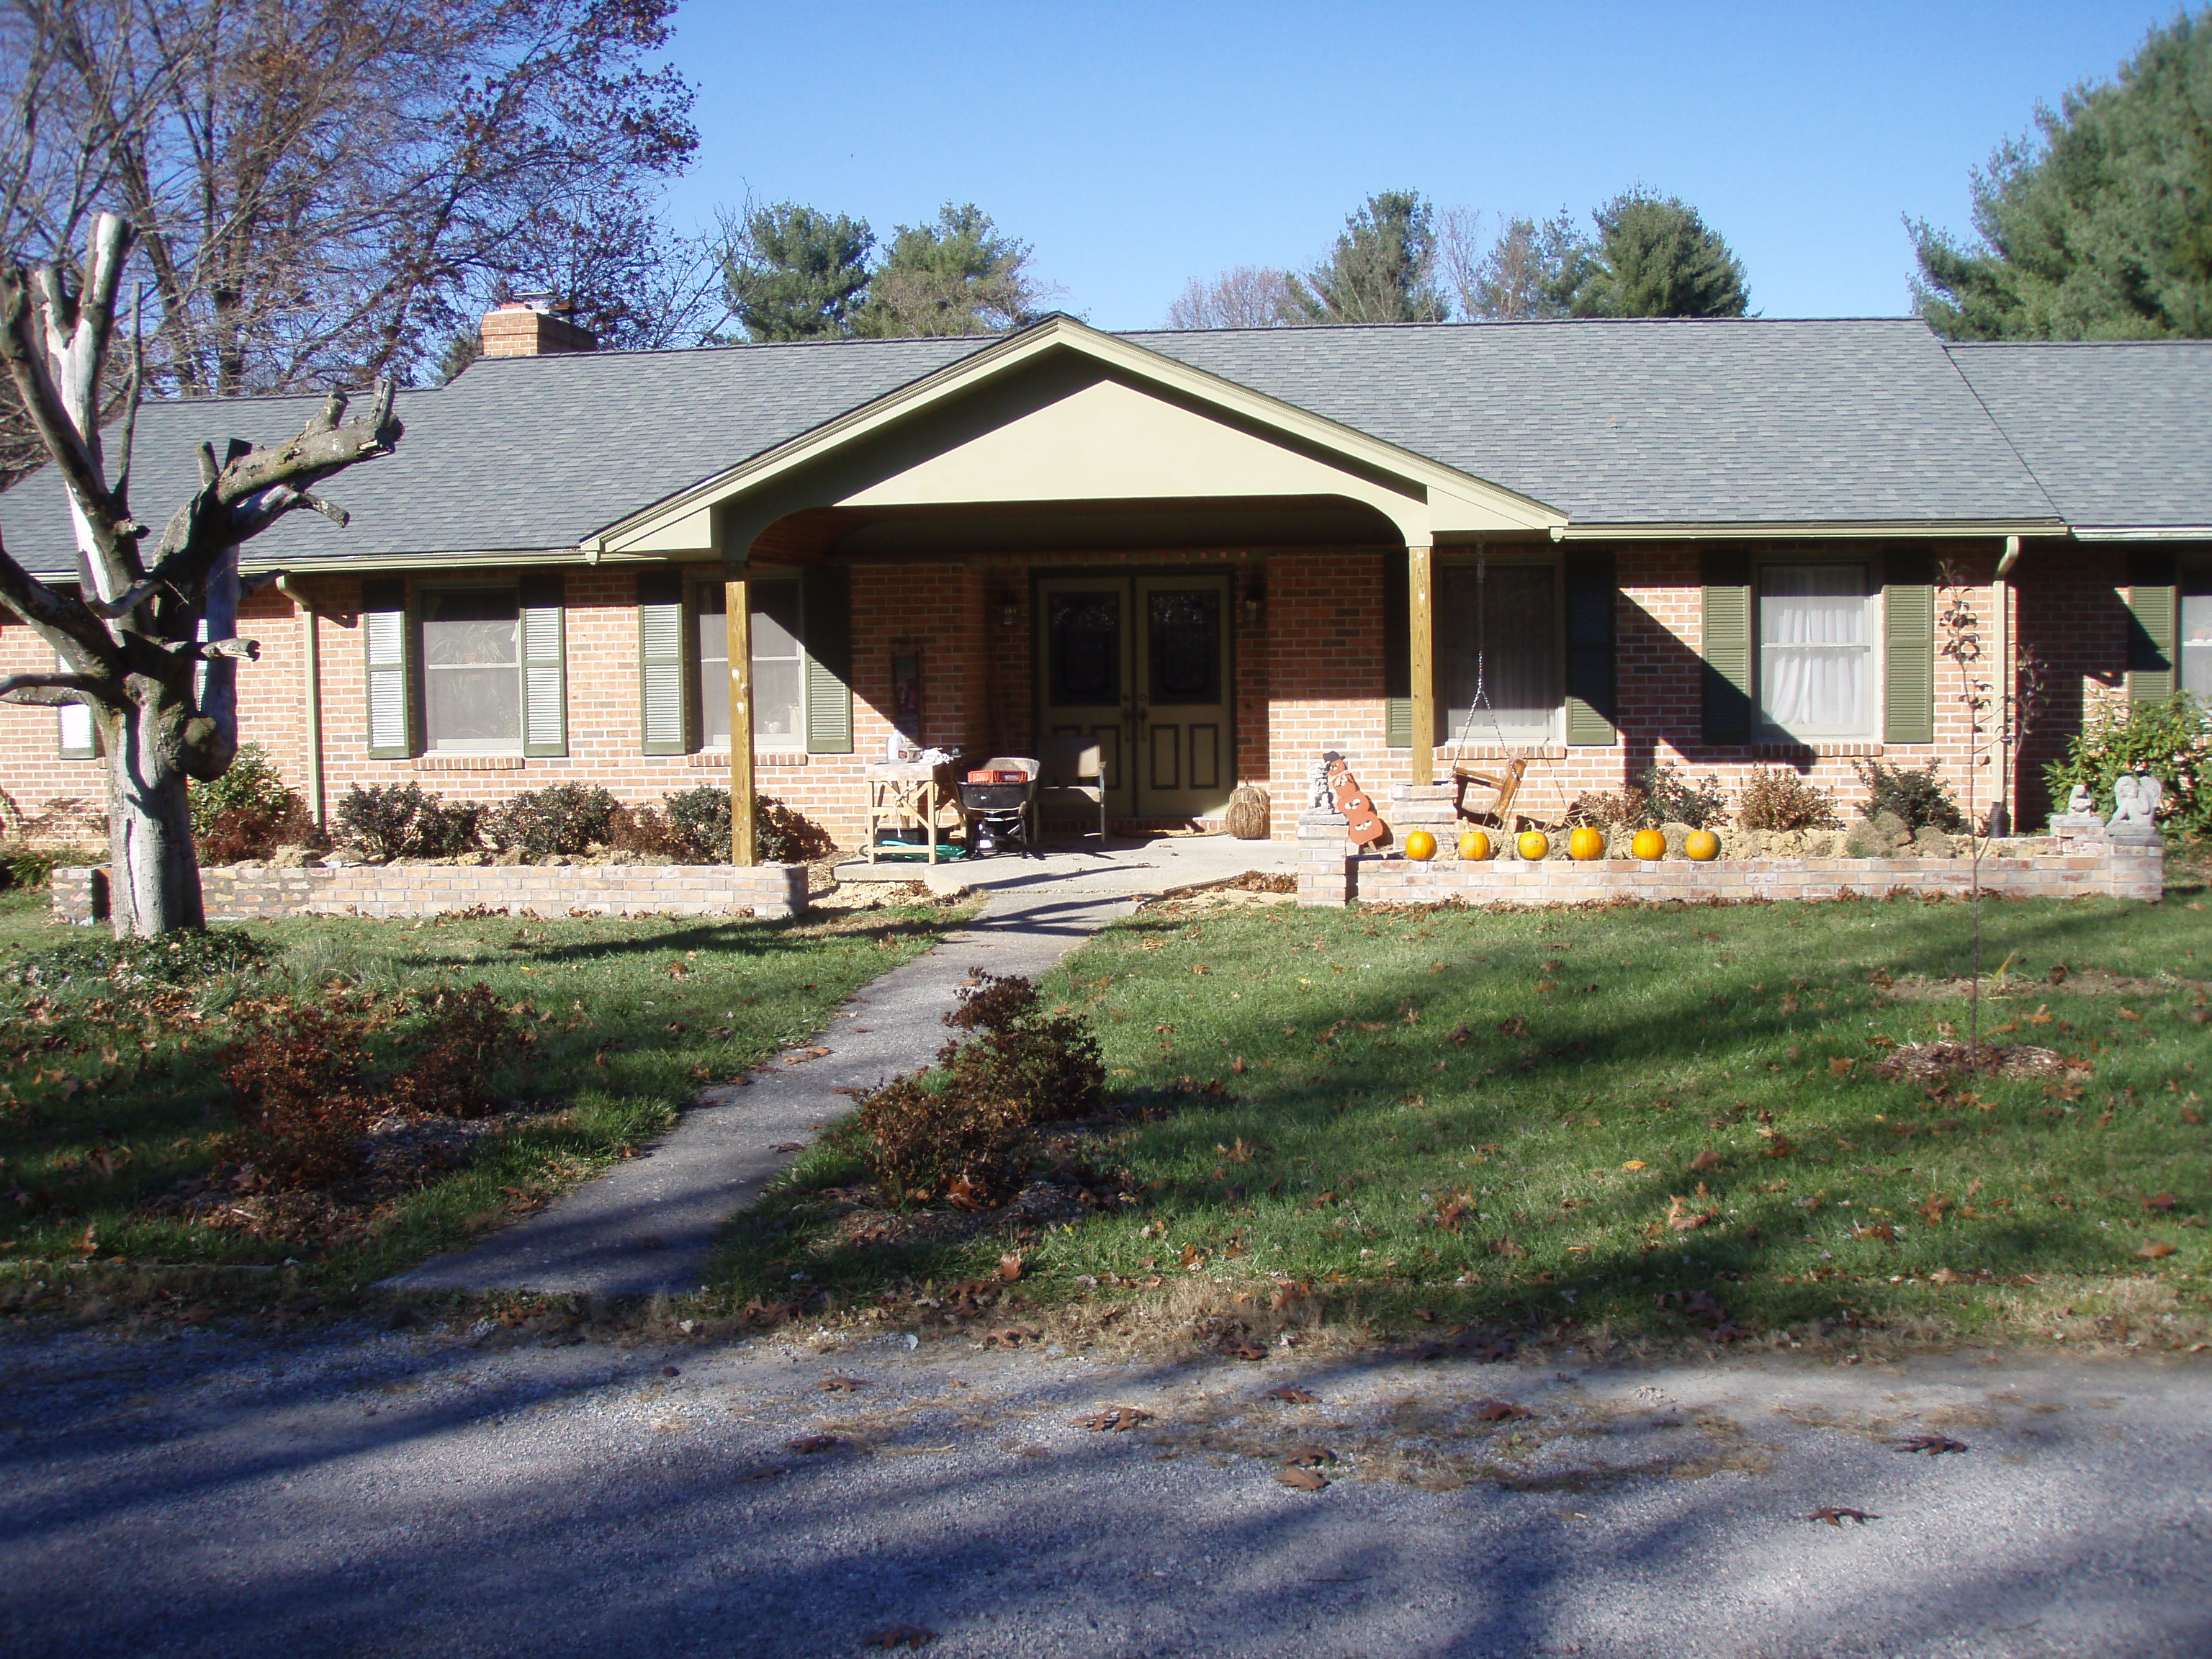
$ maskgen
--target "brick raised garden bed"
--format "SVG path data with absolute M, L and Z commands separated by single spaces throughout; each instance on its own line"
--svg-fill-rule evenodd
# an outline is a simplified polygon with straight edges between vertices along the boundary
M 1611 858 L 1585 862 L 1554 858 L 1532 864 L 1510 856 L 1470 862 L 1444 854 L 1422 864 L 1397 853 L 1352 854 L 1340 830 L 1316 827 L 1302 830 L 1297 896 L 1301 906 L 1340 906 L 1349 902 L 1434 903 L 1454 901 L 1473 905 L 1555 906 L 1609 901 L 1823 900 L 1938 893 L 1966 896 L 1972 881 L 1972 860 L 1963 858 L 1750 857 L 1698 863 L 1681 858 L 1645 862 Z M 2156 902 L 2162 897 L 2164 859 L 2161 846 L 2118 846 L 2077 840 L 2059 851 L 1982 858 L 1979 880 L 1984 891 L 2009 898 L 2102 896 Z
M 378 918 L 427 916 L 480 908 L 559 917 L 571 914 L 789 916 L 806 908 L 808 884 L 805 866 L 631 866 L 619 865 L 459 866 L 404 864 L 289 867 L 248 864 L 202 869 L 205 910 L 210 922 L 316 915 Z M 82 923 L 105 919 L 107 873 L 103 868 L 62 867 L 52 872 L 52 902 L 57 918 Z

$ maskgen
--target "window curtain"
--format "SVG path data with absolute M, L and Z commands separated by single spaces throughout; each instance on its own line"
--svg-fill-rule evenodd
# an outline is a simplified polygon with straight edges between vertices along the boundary
M 2212 699 L 2212 568 L 2200 568 L 2184 573 L 2180 605 L 2181 668 L 2183 689 L 2202 699 Z
M 1854 732 L 1864 725 L 1869 641 L 1864 570 L 1855 565 L 1767 566 L 1762 573 L 1759 596 L 1761 708 L 1766 723 L 1786 732 Z
M 1470 743 L 1538 742 L 1553 738 L 1558 704 L 1556 572 L 1550 565 L 1492 563 L 1483 572 L 1479 566 L 1448 565 L 1439 572 L 1439 653 L 1443 659 L 1449 708 L 1447 741 L 1456 742 L 1464 730 Z M 1486 707 L 1475 709 L 1479 675 Z

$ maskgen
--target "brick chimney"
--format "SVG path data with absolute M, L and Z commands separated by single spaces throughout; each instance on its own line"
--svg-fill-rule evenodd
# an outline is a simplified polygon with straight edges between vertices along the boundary
M 558 314 L 551 295 L 531 295 L 501 304 L 483 318 L 481 331 L 483 354 L 487 358 L 517 357 L 593 351 L 598 344 L 594 335 Z

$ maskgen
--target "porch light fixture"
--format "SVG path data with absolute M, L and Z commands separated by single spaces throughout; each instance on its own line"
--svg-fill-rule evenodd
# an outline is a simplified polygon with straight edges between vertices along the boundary
M 1011 629 L 1016 625 L 1018 618 L 1018 605 L 1012 594 L 1002 594 L 998 600 L 1000 620 L 1002 627 Z
M 1264 595 L 1264 590 L 1256 583 L 1247 589 L 1242 605 L 1243 620 L 1248 626 L 1255 625 L 1260 619 Z

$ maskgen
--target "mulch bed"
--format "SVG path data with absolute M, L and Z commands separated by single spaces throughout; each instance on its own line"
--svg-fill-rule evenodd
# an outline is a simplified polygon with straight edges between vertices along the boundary
M 1934 1081 L 1970 1074 L 2057 1078 L 2073 1071 L 2085 1073 L 2089 1068 L 2067 1060 L 2053 1049 L 2029 1044 L 2004 1045 L 1948 1039 L 1902 1045 L 1893 1050 L 1872 1068 L 1884 1079 Z

